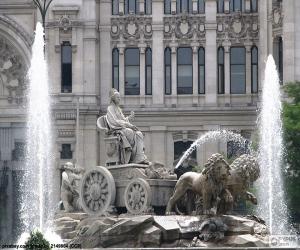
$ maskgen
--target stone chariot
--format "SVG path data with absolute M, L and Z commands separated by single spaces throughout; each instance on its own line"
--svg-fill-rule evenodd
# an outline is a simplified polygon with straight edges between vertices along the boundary
M 169 173 L 161 163 L 151 163 L 150 165 L 133 163 L 122 164 L 120 148 L 120 138 L 119 131 L 114 131 L 110 130 L 106 120 L 106 116 L 101 116 L 97 121 L 97 127 L 106 134 L 105 142 L 108 159 L 105 166 L 96 166 L 85 173 L 82 179 L 80 190 L 80 198 L 82 207 L 85 212 L 91 215 L 105 215 L 115 211 L 115 208 L 126 208 L 128 213 L 136 215 L 154 212 L 155 208 L 164 210 L 167 205 L 169 200 L 173 193 L 174 187 L 176 183 L 176 176 Z

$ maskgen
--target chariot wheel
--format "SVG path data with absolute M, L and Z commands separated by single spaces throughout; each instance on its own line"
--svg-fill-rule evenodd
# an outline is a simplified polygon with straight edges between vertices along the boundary
M 105 168 L 101 166 L 98 166 L 85 173 L 82 179 L 80 191 L 80 198 L 82 207 L 85 212 L 92 215 L 103 215 L 107 211 L 109 207 L 114 205 L 116 193 L 115 181 L 111 173 Z
M 150 186 L 147 181 L 141 178 L 137 178 L 137 179 L 132 180 L 127 186 L 124 193 L 125 205 L 127 209 L 127 211 L 131 213 L 132 214 L 140 214 L 144 213 L 148 211 L 150 207 L 152 197 L 151 190 Z

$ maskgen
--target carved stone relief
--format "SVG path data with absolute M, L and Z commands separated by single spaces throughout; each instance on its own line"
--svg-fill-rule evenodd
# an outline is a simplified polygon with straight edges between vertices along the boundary
M 22 103 L 24 96 L 24 91 L 26 87 L 26 79 L 27 67 L 22 57 L 18 54 L 16 49 L 4 38 L 0 37 L 0 83 L 2 91 L 1 96 L 7 96 L 7 100 L 11 103 L 14 102 L 18 104 Z
M 116 41 L 120 41 L 121 40 L 125 42 L 134 43 L 146 41 L 148 41 L 152 39 L 152 18 L 143 16 L 130 15 L 128 16 L 111 18 L 111 36 L 112 40 Z
M 61 15 L 57 20 L 48 22 L 46 25 L 49 28 L 59 28 L 65 32 L 66 32 L 72 29 L 72 27 L 79 27 L 83 26 L 83 22 L 77 20 L 73 20 L 70 15 L 64 14 L 65 15 Z
M 259 38 L 259 24 L 258 15 L 254 14 L 247 14 L 238 12 L 231 15 L 217 15 L 217 36 L 218 44 L 222 44 L 222 42 L 227 41 L 232 43 L 230 44 L 241 44 L 246 41 L 250 41 L 257 42 Z
M 205 18 L 201 16 L 202 17 L 196 16 L 191 16 L 184 14 L 180 16 L 176 16 L 166 17 L 164 19 L 164 39 L 167 40 L 171 40 L 175 42 L 175 41 L 190 42 L 195 40 L 199 41 L 200 39 L 205 40 Z
M 273 2 L 272 17 L 271 16 L 272 20 L 273 36 L 273 37 L 280 36 L 282 35 L 283 17 L 282 10 L 282 6 L 279 4 L 274 4 Z

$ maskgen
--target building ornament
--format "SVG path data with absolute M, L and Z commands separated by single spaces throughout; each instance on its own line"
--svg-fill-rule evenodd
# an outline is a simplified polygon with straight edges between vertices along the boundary
M 72 20 L 70 16 L 66 14 L 62 14 L 58 19 L 53 21 L 49 21 L 46 25 L 47 28 L 59 28 L 59 29 L 64 31 L 65 32 L 70 31 L 72 28 L 77 27 L 81 27 L 85 24 L 81 21 L 77 20 Z
M 272 23 L 273 37 L 282 36 L 283 19 L 282 6 L 282 5 L 273 3 L 272 14 L 271 19 Z
M 232 44 L 242 44 L 246 41 L 257 42 L 259 38 L 259 22 L 257 14 L 250 14 L 237 12 L 230 15 L 217 15 L 217 36 L 218 44 L 221 44 L 226 41 Z
M 165 40 L 169 40 L 176 41 L 182 44 L 183 43 L 187 43 L 191 42 L 195 40 L 201 40 L 205 41 L 205 18 L 201 16 L 201 17 L 193 15 L 188 15 L 185 13 L 181 15 L 172 16 L 164 18 L 164 38 Z
M 0 83 L 3 87 L 3 93 L 0 94 L 6 96 L 9 103 L 13 103 L 14 102 L 18 104 L 22 103 L 24 98 L 24 91 L 26 88 L 26 77 L 27 67 L 22 57 L 18 54 L 16 49 L 4 38 L 0 37 Z
M 151 41 L 152 37 L 152 17 L 141 16 L 130 14 L 130 15 L 111 18 L 111 37 L 114 42 L 123 41 L 124 43 L 135 44 L 141 42 L 147 41 Z

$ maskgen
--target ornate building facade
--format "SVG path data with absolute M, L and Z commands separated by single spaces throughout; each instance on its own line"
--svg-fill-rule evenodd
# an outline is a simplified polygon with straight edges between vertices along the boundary
M 52 100 L 53 129 L 55 149 L 56 193 L 58 202 L 61 167 L 66 161 L 72 161 L 88 169 L 96 165 L 105 165 L 106 151 L 103 139 L 105 135 L 96 128 L 97 116 L 104 114 L 109 103 L 109 90 L 113 87 L 120 91 L 124 113 L 135 111 L 135 124 L 145 133 L 145 151 L 151 161 L 160 161 L 170 168 L 194 140 L 209 130 L 226 129 L 235 131 L 250 139 L 256 129 L 256 121 L 265 60 L 270 52 L 274 55 L 283 83 L 300 79 L 300 26 L 300 18 L 296 13 L 300 11 L 300 2 L 295 0 L 113 0 L 54 0 L 49 9 L 46 24 L 46 55 L 48 61 Z M 26 72 L 29 67 L 35 24 L 41 18 L 31 0 L 1 0 L 0 7 L 0 191 L 0 241 L 13 235 L 17 224 L 18 196 L 17 183 L 22 171 L 24 157 L 26 116 Z M 233 153 L 230 143 L 210 142 L 197 150 L 191 157 L 201 166 L 209 155 L 217 151 L 229 155 Z

